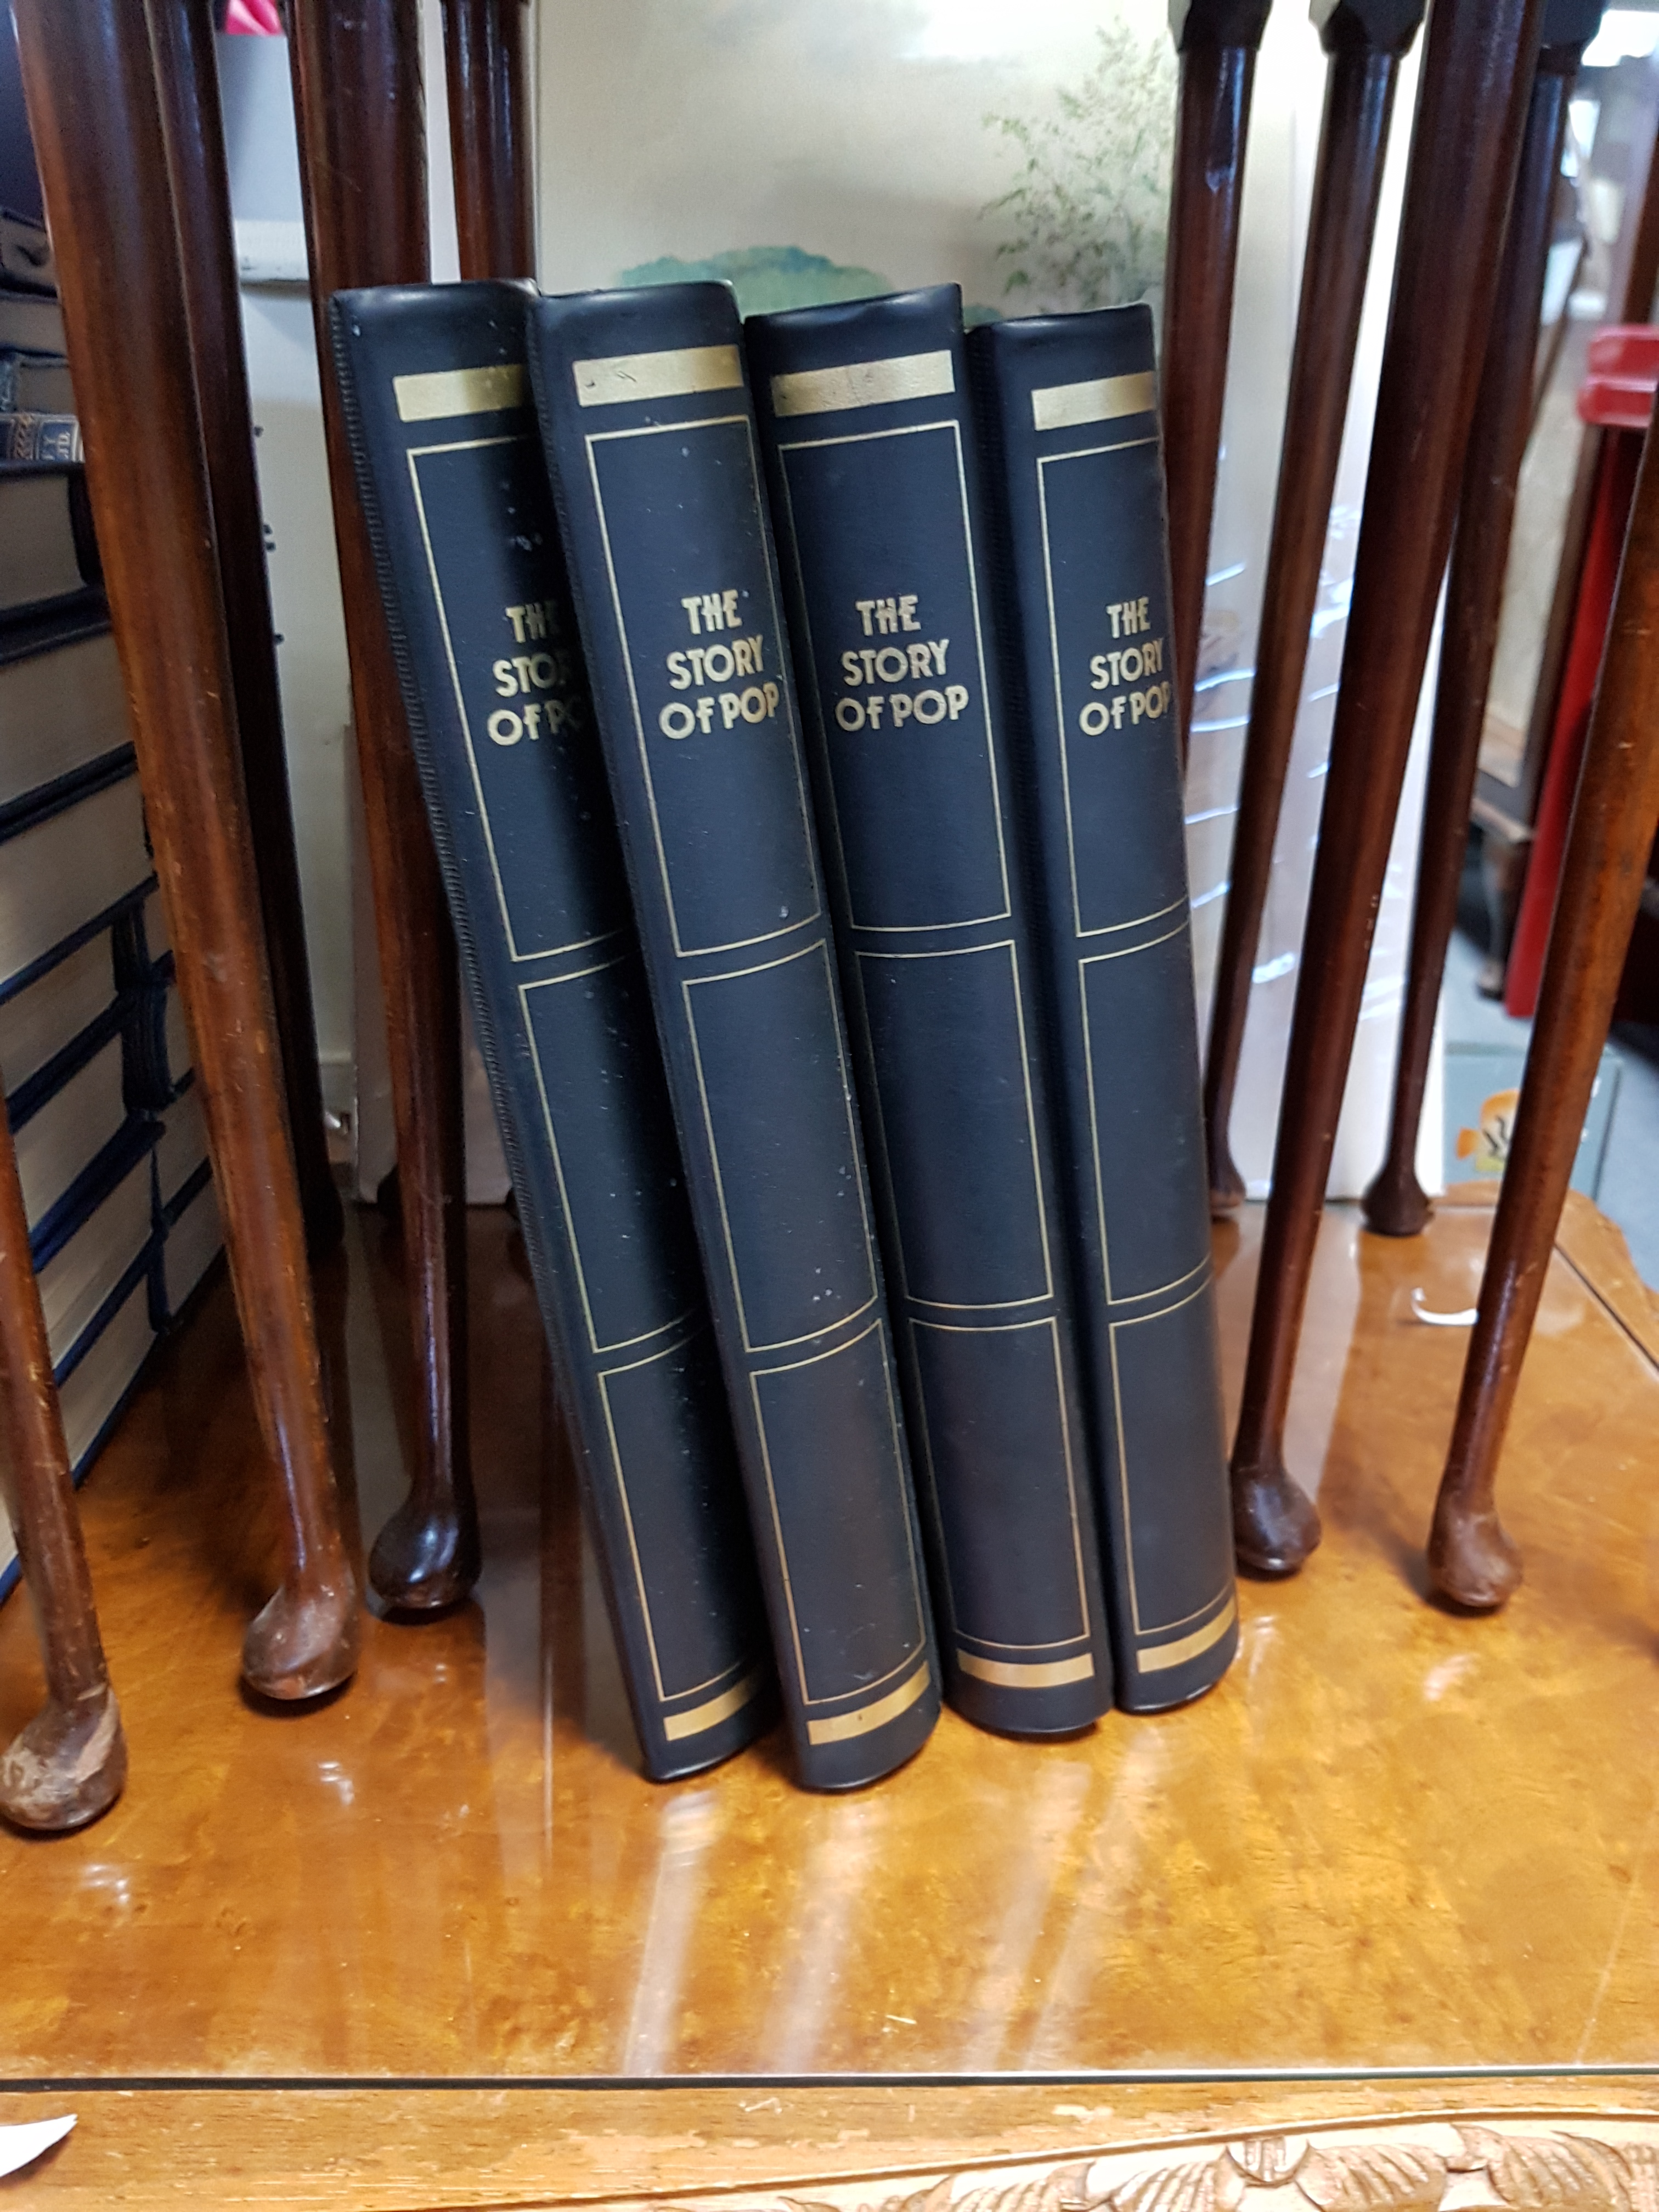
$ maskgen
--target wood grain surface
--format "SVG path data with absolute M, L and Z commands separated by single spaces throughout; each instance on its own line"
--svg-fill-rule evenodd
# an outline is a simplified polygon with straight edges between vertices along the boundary
M 1313 1254 L 1421 680 L 1453 527 L 1458 488 L 1494 296 L 1504 228 L 1538 48 L 1541 0 L 1491 0 L 1489 6 L 1437 8 L 1425 41 L 1347 627 L 1274 1153 L 1262 1275 L 1232 1465 L 1235 1535 L 1240 1563 L 1258 1573 L 1293 1573 L 1319 1541 L 1319 1516 L 1285 1464 L 1283 1433 Z
M 1428 1553 L 1434 1589 L 1462 1605 L 1484 1608 L 1504 1605 L 1521 1583 L 1521 1550 L 1500 1521 L 1495 1498 L 1498 1466 L 1554 1237 L 1630 942 L 1659 817 L 1659 451 L 1650 430 L 1643 456 L 1576 796 L 1522 1085 L 1444 1474 L 1437 1500 Z
M 1449 574 L 1388 1151 L 1364 1200 L 1368 1226 L 1380 1233 L 1407 1237 L 1420 1231 L 1430 1205 L 1416 1175 L 1416 1152 L 1448 946 L 1455 921 L 1490 678 L 1496 649 L 1518 480 L 1533 418 L 1534 362 L 1567 106 L 1582 48 L 1545 46 L 1534 82 L 1479 392 L 1464 464 Z
M 528 77 L 529 0 L 442 0 L 450 143 L 461 275 L 468 279 L 535 276 L 533 150 Z
M 1243 176 L 1255 61 L 1270 0 L 1194 0 L 1172 12 L 1180 57 L 1180 82 L 1161 332 L 1161 404 L 1168 489 L 1173 641 L 1180 733 L 1184 761 L 1197 667 L 1231 321 Z
M 51 221 L 91 498 L 160 884 L 196 1066 L 264 1448 L 244 1454 L 245 1480 L 260 1486 L 273 1458 L 283 1480 L 285 1528 L 242 1650 L 246 1680 L 272 1698 L 309 1698 L 349 1678 L 357 1650 L 357 1595 L 338 1525 L 304 1236 L 259 916 L 259 899 L 177 237 L 144 11 L 121 0 L 92 0 L 70 9 L 30 0 L 15 13 L 28 112 Z
M 348 9 L 323 0 L 294 0 L 290 44 L 314 315 L 372 894 L 386 1023 L 409 1328 L 414 1355 L 410 1492 L 382 1526 L 369 1558 L 369 1581 L 386 1601 L 416 1613 L 441 1609 L 465 1595 L 478 1573 L 477 1526 L 468 1452 L 464 1144 L 459 991 L 456 951 L 355 482 L 326 331 L 327 301 L 337 289 L 370 284 L 423 283 L 428 275 L 426 159 L 418 9 L 415 0 L 368 0 Z
M 253 853 L 291 1138 L 310 1247 L 316 1253 L 335 1247 L 343 1227 L 328 1154 L 315 1028 L 241 319 L 241 304 L 209 0 L 149 0 L 148 10 L 175 216 L 233 680 L 236 725 L 251 818 L 258 826 Z
M 1421 7 L 1374 10 L 1339 0 L 1321 28 L 1329 60 L 1262 601 L 1262 609 L 1206 1060 L 1204 1100 L 1212 1212 L 1224 1217 L 1243 1201 L 1245 1183 L 1231 1157 L 1229 1131 L 1250 993 L 1340 455 L 1401 58 L 1416 33 Z
M 1659 1367 L 1625 1322 L 1637 1289 L 1622 1258 L 1613 1310 L 1598 1291 L 1617 1233 L 1577 1212 L 1573 1261 L 1553 1260 L 1505 1453 L 1505 1518 L 1528 1553 L 1528 1584 L 1505 1613 L 1476 1620 L 1425 1606 L 1422 1541 L 1449 1436 L 1468 1329 L 1427 1321 L 1474 1304 L 1492 1211 L 1449 1205 L 1419 1240 L 1372 1238 L 1347 1208 L 1323 1221 L 1288 1442 L 1318 1481 L 1328 1547 L 1319 1575 L 1241 1586 L 1241 1655 L 1218 1689 L 1191 1707 L 1040 1746 L 988 1736 L 948 1713 L 924 1753 L 881 1787 L 840 1800 L 804 1796 L 775 1736 L 689 1784 L 657 1788 L 641 1777 L 599 1587 L 576 1535 L 572 1477 L 546 1396 L 532 1292 L 509 1265 L 504 1213 L 471 1215 L 483 1574 L 472 1602 L 418 1628 L 369 1619 L 357 1682 L 326 1707 L 286 1719 L 237 1700 L 230 1633 L 282 1534 L 272 1498 L 249 1480 L 259 1453 L 230 1305 L 220 1287 L 156 1365 L 82 1495 L 83 1526 L 133 1760 L 124 1797 L 94 1829 L 46 1844 L 0 1838 L 6 1936 L 0 2040 L 10 2080 L 193 2077 L 380 2081 L 1316 2069 L 1659 2063 L 1659 1705 L 1654 1688 L 1659 1514 L 1651 1474 Z M 320 1299 L 339 1461 L 369 1528 L 402 1487 L 409 1351 L 395 1238 L 376 1214 L 352 1212 L 337 1297 Z M 1257 1262 L 1261 1208 L 1216 1230 L 1225 1384 L 1236 1396 Z M 40 1679 L 27 1614 L 0 1607 L 0 1734 L 34 1711 Z

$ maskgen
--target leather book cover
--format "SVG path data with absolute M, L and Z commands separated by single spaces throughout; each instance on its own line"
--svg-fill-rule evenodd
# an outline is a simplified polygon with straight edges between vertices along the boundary
M 1022 709 L 1013 736 L 1036 842 L 1047 995 L 1060 1060 L 1081 1313 L 1109 1461 L 1106 1530 L 1119 1703 L 1145 1711 L 1186 1701 L 1218 1680 L 1237 1649 L 1237 1623 L 1210 1240 L 1180 767 L 1170 654 L 1167 536 L 1152 317 L 1139 307 L 988 325 L 969 335 L 969 350 L 985 434 L 1011 697 Z
M 872 1213 L 861 1147 L 736 308 L 725 286 L 690 284 L 543 301 L 531 313 L 532 378 L 696 1215 L 801 1779 L 812 1788 L 852 1788 L 891 1770 L 924 1741 L 939 1712 L 938 1675 Z
M 662 1780 L 702 1769 L 738 1750 L 773 1717 L 772 1662 L 678 1152 L 602 770 L 525 365 L 527 287 L 477 283 L 338 294 L 331 307 L 336 367 L 421 775 L 485 1063 L 647 1772 Z
M 1091 1435 L 1082 1406 L 1026 900 L 983 555 L 959 292 L 951 287 L 750 318 L 745 330 L 888 1283 L 918 1497 L 929 1544 L 946 1698 L 970 1720 L 1018 1735 L 1075 1730 L 1111 1705 L 1112 1675 L 1092 1496 Z

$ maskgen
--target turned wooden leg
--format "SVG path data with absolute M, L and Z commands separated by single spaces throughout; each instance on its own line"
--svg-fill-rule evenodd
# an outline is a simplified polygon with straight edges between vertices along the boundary
M 385 1000 L 398 1161 L 398 1182 L 418 1389 L 411 1494 L 376 1539 L 368 1569 L 375 1589 L 394 1607 L 423 1612 L 453 1603 L 471 1588 L 479 1569 L 478 1531 L 468 1455 L 465 1273 L 465 1184 L 459 981 L 455 949 L 351 466 L 324 319 L 331 294 L 345 287 L 427 281 L 428 243 L 419 21 L 416 0 L 368 0 L 348 9 L 319 0 L 295 0 L 290 10 L 290 45 L 317 338 L 369 861 Z
M 1255 57 L 1270 0 L 1192 0 L 1171 9 L 1180 58 L 1180 88 L 1164 288 L 1161 398 L 1166 465 L 1177 711 L 1184 760 L 1199 648 L 1231 328 L 1243 170 Z
M 310 1249 L 315 1254 L 333 1248 L 343 1234 L 343 1210 L 329 1162 L 253 438 L 210 9 L 207 0 L 147 0 L 175 213 L 234 690 L 236 720 L 251 816 L 258 826 L 255 860 L 291 1136 Z
M 1284 1423 L 1315 1242 L 1423 670 L 1453 524 L 1457 489 L 1486 343 L 1503 232 L 1538 46 L 1542 0 L 1490 0 L 1480 9 L 1454 1 L 1431 12 L 1342 666 L 1232 1472 L 1237 1552 L 1242 1564 L 1271 1574 L 1294 1571 L 1319 1539 L 1318 1515 L 1283 1463 Z
M 1371 0 L 1339 0 L 1320 27 L 1329 64 L 1269 551 L 1206 1067 L 1205 1109 L 1212 1214 L 1223 1218 L 1242 1203 L 1245 1187 L 1231 1154 L 1229 1127 L 1279 813 L 1297 717 L 1367 277 L 1399 64 L 1421 22 L 1422 4 L 1378 6 Z
M 1462 872 L 1489 680 L 1495 652 L 1517 483 L 1531 421 L 1534 362 L 1567 101 L 1590 23 L 1572 44 L 1552 43 L 1559 16 L 1586 15 L 1584 0 L 1547 0 L 1544 37 L 1531 96 L 1480 388 L 1464 464 L 1449 574 L 1419 852 L 1413 919 L 1388 1152 L 1364 1200 L 1365 1223 L 1375 1232 L 1402 1237 L 1420 1232 L 1431 1208 L 1416 1176 L 1416 1153 L 1441 985 Z
M 1459 1604 L 1484 1610 L 1501 1606 L 1522 1580 L 1521 1556 L 1499 1521 L 1494 1498 L 1497 1465 L 1631 937 L 1659 814 L 1659 441 L 1649 431 L 1569 835 L 1519 1108 L 1504 1172 L 1450 1445 L 1429 1540 L 1428 1563 L 1432 1589 Z
M 108 1677 L 76 1509 L 46 1329 L 31 1258 L 27 1224 L 9 1121 L 0 1109 L 0 1483 L 37 1624 L 46 1682 L 46 1702 L 0 1758 L 0 1814 L 20 1828 L 55 1832 L 83 1826 L 112 1805 L 126 1779 L 127 1753 L 117 1701 Z
M 466 279 L 533 277 L 535 271 L 531 103 L 527 82 L 528 0 L 442 0 L 449 126 L 461 272 Z
M 289 1517 L 283 1583 L 247 1632 L 242 1668 L 251 1686 L 271 1697 L 297 1698 L 332 1688 L 353 1672 L 358 1648 L 357 1591 L 339 1533 L 306 1260 L 304 1231 L 281 1081 L 207 480 L 173 211 L 144 12 L 122 0 L 18 0 L 15 15 L 28 111 L 46 192 L 88 462 L 88 480 L 135 737 L 150 836 L 199 1074 L 214 1173 L 260 1429 L 283 1476 Z

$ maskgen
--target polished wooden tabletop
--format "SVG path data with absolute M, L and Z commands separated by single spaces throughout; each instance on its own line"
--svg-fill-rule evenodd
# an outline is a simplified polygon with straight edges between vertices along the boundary
M 476 1449 L 488 1562 L 477 1603 L 424 1626 L 370 1621 L 356 1681 L 320 1711 L 257 1711 L 235 1687 L 241 1625 L 264 1593 L 272 1528 L 228 1292 L 221 1283 L 159 1361 L 83 1493 L 88 1542 L 132 1758 L 127 1795 L 99 1826 L 62 1841 L 0 1837 L 0 2074 L 8 2081 L 551 2081 L 574 2079 L 1648 2067 L 1659 2058 L 1659 1323 L 1612 1230 L 1576 1200 L 1553 1263 L 1504 1468 L 1505 1513 L 1527 1555 L 1527 1585 L 1500 1617 L 1458 1618 L 1425 1602 L 1421 1551 L 1465 1347 L 1489 1215 L 1449 1206 L 1419 1240 L 1381 1241 L 1338 1210 L 1324 1221 L 1289 1443 L 1297 1471 L 1317 1479 L 1326 1544 L 1298 1581 L 1244 1585 L 1240 1657 L 1220 1688 L 1188 1710 L 1038 1746 L 980 1735 L 948 1713 L 925 1752 L 886 1784 L 841 1800 L 798 1791 L 775 1738 L 708 1777 L 661 1789 L 638 1774 L 602 1602 L 577 1538 L 527 1285 L 511 1263 L 504 1215 L 472 1215 Z M 358 1216 L 321 1297 L 338 1449 L 371 1533 L 398 1492 L 408 1370 L 395 1239 L 376 1216 Z M 1237 1389 L 1259 1211 L 1218 1233 L 1230 1389 Z M 27 1612 L 0 1609 L 0 1732 L 26 1717 L 36 1687 Z

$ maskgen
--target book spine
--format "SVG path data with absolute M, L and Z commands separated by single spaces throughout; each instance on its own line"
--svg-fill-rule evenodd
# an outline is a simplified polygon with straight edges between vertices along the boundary
M 1085 1726 L 1111 1705 L 1111 1667 L 1027 919 L 977 519 L 977 485 L 957 291 L 951 288 L 751 319 L 746 331 L 887 1275 L 913 1458 L 930 1547 L 946 1697 L 971 1720 L 1013 1735 L 1061 1732 Z
M 1048 995 L 1061 1064 L 1073 1225 L 1094 1399 L 1109 1455 L 1108 1534 L 1119 1703 L 1153 1711 L 1196 1696 L 1220 1677 L 1237 1648 L 1237 1627 L 1206 1194 L 1182 799 L 1170 639 L 1167 536 L 1151 314 L 1139 307 L 984 326 L 968 342 L 988 435 L 988 476 L 998 513 L 1011 695 L 1024 702 L 1017 749 L 1030 793 L 1039 866 Z
M 911 1755 L 934 1725 L 939 1693 L 879 1262 L 855 1111 L 736 311 L 724 286 L 690 285 L 544 301 L 532 311 L 532 375 L 703 1253 L 801 1778 L 811 1787 L 844 1788 L 871 1781 Z
M 0 459 L 77 464 L 84 459 L 78 420 L 75 416 L 0 410 Z
M 770 1720 L 772 1702 L 765 1625 L 676 1141 L 609 807 L 524 364 L 526 290 L 513 284 L 479 283 L 337 295 L 331 312 L 336 365 L 416 753 L 562 1404 L 567 1410 L 647 1771 L 659 1780 L 699 1770 L 738 1749 Z

